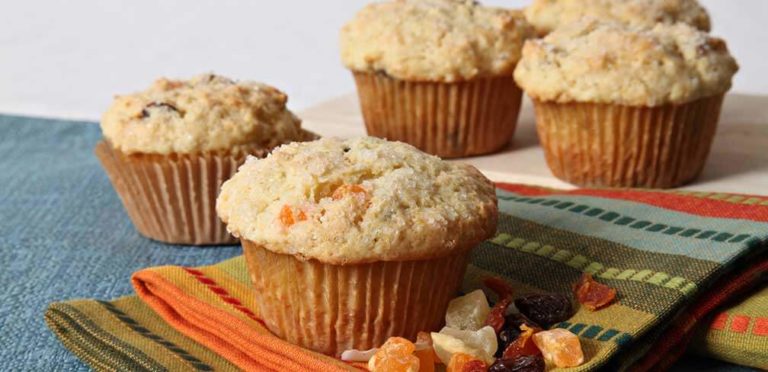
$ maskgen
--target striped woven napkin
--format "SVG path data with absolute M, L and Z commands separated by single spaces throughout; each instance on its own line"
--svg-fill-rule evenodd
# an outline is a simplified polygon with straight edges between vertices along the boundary
M 618 303 L 595 313 L 581 308 L 570 320 L 557 325 L 580 336 L 587 362 L 574 370 L 589 370 L 597 368 L 648 370 L 671 365 L 693 339 L 697 349 L 736 363 L 765 367 L 766 325 L 765 292 L 748 311 L 743 303 L 723 312 L 722 306 L 764 283 L 768 267 L 768 199 L 729 195 L 713 198 L 706 195 L 659 191 L 589 190 L 562 191 L 519 185 L 498 185 L 500 221 L 497 235 L 474 251 L 463 285 L 463 292 L 482 287 L 482 278 L 498 275 L 511 283 L 520 294 L 535 292 L 568 292 L 584 271 L 618 290 Z M 220 369 L 339 370 L 363 368 L 293 346 L 271 335 L 263 326 L 255 309 L 244 261 L 241 257 L 203 268 L 161 267 L 147 269 L 134 274 L 133 282 L 137 295 L 112 301 L 80 300 L 51 304 L 45 320 L 64 345 L 97 370 L 134 369 Z M 746 348 L 761 350 L 763 359 L 743 360 L 731 351 Z M 735 332 L 739 337 L 722 337 L 718 332 Z

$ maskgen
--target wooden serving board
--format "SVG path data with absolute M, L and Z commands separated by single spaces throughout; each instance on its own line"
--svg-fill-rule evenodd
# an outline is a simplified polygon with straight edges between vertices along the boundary
M 726 98 L 716 139 L 703 174 L 698 180 L 680 189 L 710 192 L 721 192 L 763 195 L 768 195 L 768 96 L 756 96 L 732 94 Z M 543 151 L 539 145 L 535 129 L 533 112 L 530 102 L 526 99 L 515 136 L 509 147 L 503 151 L 492 155 L 467 158 L 459 160 L 473 164 L 494 181 L 531 184 L 567 189 L 575 187 L 553 177 L 545 162 Z M 323 136 L 350 137 L 365 135 L 365 130 L 356 95 L 350 94 L 314 106 L 300 113 L 306 128 Z

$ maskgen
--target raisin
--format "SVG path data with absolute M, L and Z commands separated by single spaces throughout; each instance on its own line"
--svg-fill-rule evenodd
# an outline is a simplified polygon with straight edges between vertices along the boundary
M 141 117 L 146 118 L 150 116 L 153 109 L 160 109 L 173 112 L 180 114 L 180 111 L 173 105 L 168 103 L 162 102 L 151 102 L 144 107 L 141 112 Z
M 543 357 L 540 355 L 524 355 L 526 356 L 521 356 L 511 359 L 499 359 L 487 370 L 490 372 L 541 372 L 545 371 L 545 363 Z
M 594 280 L 591 274 L 585 273 L 573 287 L 576 297 L 580 303 L 593 312 L 609 305 L 615 300 L 616 294 L 616 290 L 604 284 L 598 282 Z
M 524 315 L 536 323 L 546 328 L 570 318 L 573 312 L 571 303 L 568 297 L 560 294 L 535 294 L 522 297 L 515 300 L 515 304 L 518 310 Z

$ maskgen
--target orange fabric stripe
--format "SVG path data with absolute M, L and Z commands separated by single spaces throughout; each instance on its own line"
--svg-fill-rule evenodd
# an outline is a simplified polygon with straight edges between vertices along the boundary
M 578 196 L 587 196 L 632 201 L 675 211 L 689 213 L 701 216 L 708 217 L 739 219 L 761 222 L 768 222 L 768 206 L 762 205 L 753 205 L 737 204 L 719 200 L 697 198 L 665 192 L 642 190 L 618 189 L 578 189 L 569 191 L 550 189 L 524 185 L 497 183 L 498 188 L 528 196 L 567 195 Z
M 343 371 L 354 370 L 354 367 L 333 358 L 309 351 L 279 339 L 264 329 L 257 329 L 225 311 L 210 305 L 184 292 L 157 272 L 152 270 L 142 270 L 133 275 L 132 282 L 138 296 L 162 317 L 167 322 L 177 330 L 214 351 L 244 370 L 271 370 L 294 371 L 318 370 L 329 371 Z

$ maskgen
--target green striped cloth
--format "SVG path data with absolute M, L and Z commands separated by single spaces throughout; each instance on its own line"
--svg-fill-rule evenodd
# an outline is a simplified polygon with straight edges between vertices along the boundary
M 693 339 L 696 351 L 738 363 L 765 368 L 766 334 L 766 291 L 730 309 L 722 308 L 747 290 L 763 287 L 768 265 L 768 199 L 730 195 L 720 198 L 661 191 L 589 190 L 562 191 L 519 185 L 499 185 L 498 194 L 501 214 L 497 235 L 475 250 L 461 290 L 468 291 L 482 287 L 482 278 L 493 275 L 507 279 L 520 294 L 535 292 L 570 293 L 572 284 L 585 272 L 618 290 L 618 303 L 594 313 L 580 307 L 572 318 L 555 326 L 567 329 L 580 336 L 587 362 L 574 370 L 590 370 L 598 368 L 652 370 L 669 366 Z M 111 301 L 80 300 L 52 304 L 46 314 L 48 324 L 65 346 L 98 370 L 130 369 L 170 370 L 187 369 L 234 369 L 239 361 L 226 360 L 172 327 L 141 300 L 134 296 Z M 239 303 L 248 303 L 247 292 L 248 275 L 241 257 L 202 270 L 222 286 Z M 196 292 L 191 274 L 174 274 L 185 290 L 204 301 L 214 301 L 216 296 Z M 744 340 L 715 333 L 743 328 Z M 755 353 L 744 352 L 743 347 L 751 348 Z

